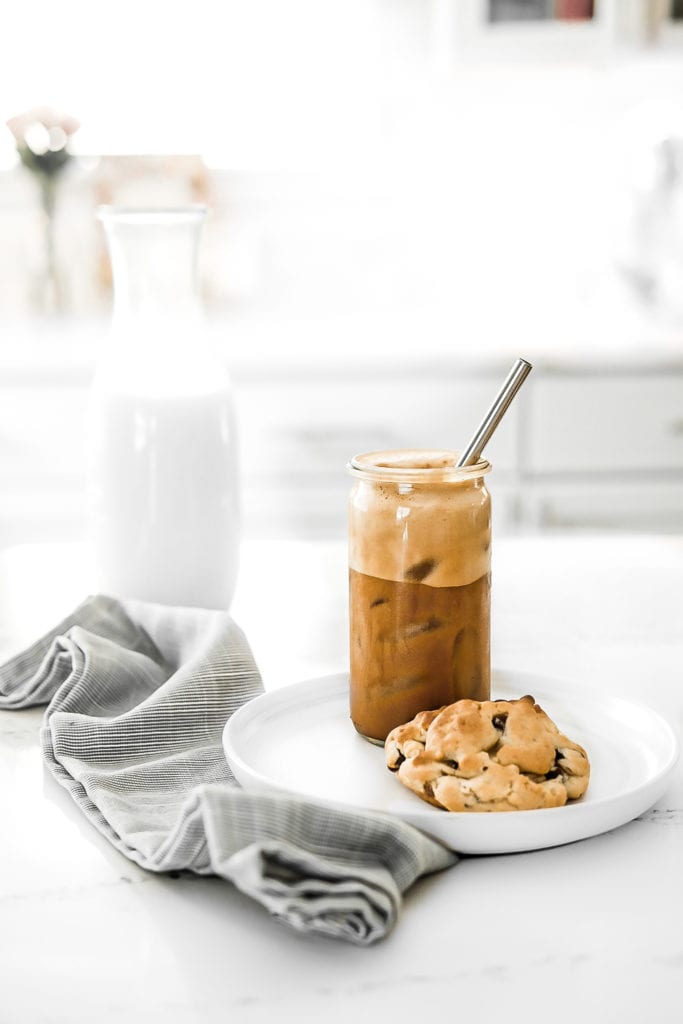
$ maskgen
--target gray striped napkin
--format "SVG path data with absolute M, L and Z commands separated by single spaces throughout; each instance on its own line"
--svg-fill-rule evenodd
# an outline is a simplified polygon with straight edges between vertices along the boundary
M 160 606 L 99 596 L 88 599 L 54 630 L 0 668 L 0 707 L 8 709 L 48 703 L 42 729 L 43 754 L 50 769 L 92 823 L 124 855 L 152 872 L 185 871 L 224 877 L 293 928 L 367 945 L 385 936 L 396 921 L 403 894 L 419 876 L 453 865 L 456 855 L 405 823 L 368 812 L 334 810 L 321 802 L 247 793 L 237 785 L 223 754 L 221 739 L 224 723 L 241 704 L 262 691 L 260 677 L 244 635 L 226 613 Z

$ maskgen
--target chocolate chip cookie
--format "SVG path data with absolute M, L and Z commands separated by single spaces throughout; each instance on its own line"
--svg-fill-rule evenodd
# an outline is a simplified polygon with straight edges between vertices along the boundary
M 451 811 L 481 812 L 527 810 L 561 806 L 582 796 L 588 787 L 590 768 L 586 750 L 562 734 L 531 695 L 515 700 L 486 701 L 462 700 L 436 710 L 421 712 L 411 721 L 392 730 L 385 741 L 386 765 L 403 784 L 432 805 Z

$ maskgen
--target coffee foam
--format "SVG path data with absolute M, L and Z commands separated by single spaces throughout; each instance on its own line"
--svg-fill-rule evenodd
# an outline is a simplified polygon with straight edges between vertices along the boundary
M 417 450 L 406 449 L 383 453 L 371 453 L 358 457 L 359 464 L 366 466 L 375 466 L 382 469 L 417 469 L 421 470 L 434 469 L 454 469 L 457 464 L 458 453 L 445 451 Z
M 437 472 L 436 479 L 427 483 L 405 483 L 363 478 L 357 479 L 351 495 L 349 525 L 349 561 L 351 569 L 373 576 L 398 582 L 410 580 L 437 587 L 464 586 L 488 574 L 490 563 L 490 499 L 481 477 L 456 480 L 440 477 Z M 420 459 L 413 462 L 416 452 L 383 453 L 391 459 L 382 463 L 374 461 L 368 465 L 384 464 L 392 468 L 454 469 L 457 454 L 444 452 L 419 452 Z M 362 457 L 355 464 L 363 466 Z

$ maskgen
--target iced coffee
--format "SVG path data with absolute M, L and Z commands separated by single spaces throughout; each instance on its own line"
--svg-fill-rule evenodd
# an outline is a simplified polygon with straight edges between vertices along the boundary
M 483 479 L 491 466 L 483 459 L 473 466 L 458 469 L 456 451 L 401 450 L 370 453 L 354 457 L 348 467 L 354 479 L 349 510 L 350 621 L 350 715 L 357 730 L 368 739 L 381 743 L 392 728 L 411 719 L 418 711 L 435 708 L 462 698 L 488 699 L 490 694 L 490 498 Z

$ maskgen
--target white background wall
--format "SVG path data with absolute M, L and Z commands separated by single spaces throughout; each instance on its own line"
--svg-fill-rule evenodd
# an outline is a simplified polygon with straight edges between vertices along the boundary
M 320 465 L 342 468 L 352 443 L 370 433 L 354 402 L 355 377 L 364 381 L 371 363 L 378 408 L 389 375 L 399 391 L 418 379 L 413 407 L 444 416 L 433 437 L 455 438 L 468 431 L 476 410 L 444 395 L 438 411 L 432 405 L 434 386 L 458 384 L 468 397 L 484 366 L 493 385 L 515 354 L 539 357 L 567 400 L 533 403 L 533 438 L 551 437 L 553 449 L 531 481 L 527 456 L 509 470 L 511 523 L 519 484 L 533 497 L 535 522 L 677 528 L 683 521 L 683 384 L 683 240 L 683 189 L 657 190 L 656 146 L 664 139 L 683 140 L 683 49 L 673 27 L 652 44 L 645 0 L 604 0 L 593 25 L 518 27 L 487 33 L 476 19 L 477 0 L 236 0 L 187 4 L 121 1 L 102 17 L 102 4 L 27 2 L 9 15 L 0 70 L 0 96 L 5 117 L 45 101 L 76 115 L 82 123 L 73 147 L 80 158 L 64 181 L 60 203 L 58 246 L 72 314 L 56 331 L 33 316 L 33 284 L 40 276 L 42 235 L 35 185 L 18 166 L 8 131 L 0 148 L 0 379 L 6 413 L 0 425 L 0 471 L 6 540 L 75 534 L 80 506 L 75 410 L 83 399 L 94 356 L 88 341 L 90 320 L 107 315 L 98 275 L 101 252 L 91 187 L 98 153 L 200 153 L 209 168 L 212 215 L 204 239 L 202 271 L 209 308 L 236 368 L 244 407 L 264 413 L 243 417 L 255 459 L 266 457 L 275 437 L 291 440 L 292 465 L 307 465 L 313 490 L 320 484 Z M 577 439 L 573 433 L 584 384 L 562 378 L 566 367 L 580 375 L 600 363 L 593 405 L 603 418 Z M 263 465 L 251 506 L 281 516 L 272 529 L 282 529 L 282 466 Z M 625 475 L 596 487 L 591 443 L 610 434 L 607 468 L 616 459 Z M 651 445 L 670 453 L 645 501 L 637 504 L 647 452 Z M 341 510 L 346 480 L 336 480 L 334 497 L 318 489 L 307 507 Z M 643 443 L 626 467 L 619 461 L 626 424 Z M 287 474 L 294 531 L 310 532 Z M 571 473 L 552 481 L 556 444 L 572 463 Z M 658 284 L 644 302 L 633 282 L 649 276 Z M 386 400 L 385 427 L 402 426 L 400 412 Z M 49 430 L 27 408 L 53 409 Z M 623 371 L 634 406 L 622 407 Z M 6 470 L 8 457 L 18 472 L 16 485 Z
M 609 17 L 641 8 L 631 0 L 598 4 L 595 24 L 484 29 L 475 25 L 476 0 L 234 0 L 188 4 L 120 1 L 103 18 L 101 6 L 70 0 L 59 5 L 31 0 L 12 9 L 0 71 L 0 92 L 5 116 L 44 101 L 77 115 L 83 124 L 73 143 L 77 153 L 199 153 L 211 168 L 216 222 L 207 232 L 205 262 L 207 289 L 222 309 L 285 310 L 301 315 L 427 307 L 453 314 L 479 337 L 521 317 L 541 333 L 556 321 L 568 337 L 590 318 L 618 315 L 622 283 L 614 268 L 638 257 L 636 189 L 651 185 L 651 146 L 664 135 L 683 135 L 683 48 L 648 47 L 643 37 L 610 29 Z M 31 299 L 21 280 L 40 263 L 40 235 L 33 184 L 15 172 L 12 139 L 0 134 L 0 238 L 0 303 L 6 315 L 23 314 Z M 93 161 L 86 159 L 64 183 L 60 243 L 74 309 L 91 312 L 97 300 L 88 284 L 97 237 L 90 204 L 81 207 Z M 663 306 L 676 306 L 675 288 Z

